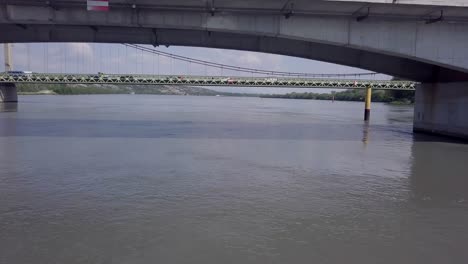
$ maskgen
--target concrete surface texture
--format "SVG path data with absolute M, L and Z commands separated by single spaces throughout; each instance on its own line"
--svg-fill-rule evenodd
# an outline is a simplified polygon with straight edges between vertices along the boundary
M 414 124 L 413 129 L 417 132 L 426 132 L 452 136 L 468 139 L 468 82 L 460 82 L 458 83 L 428 83 L 419 85 L 416 90 L 416 99 L 414 113 Z
M 15 84 L 7 83 L 2 83 L 4 84 L 0 84 L 0 103 L 7 102 L 18 102 L 17 91 Z
M 210 47 L 267 52 L 302 57 L 357 67 L 419 81 L 429 82 L 448 81 L 468 81 L 468 11 L 461 3 L 456 5 L 433 6 L 437 1 L 421 0 L 416 6 L 414 1 L 405 0 L 405 4 L 390 4 L 385 1 L 373 1 L 369 3 L 350 1 L 312 1 L 300 0 L 288 1 L 272 0 L 230 1 L 226 0 L 212 1 L 164 0 L 159 1 L 141 0 L 132 1 L 116 0 L 110 2 L 110 12 L 87 12 L 85 1 L 71 0 L 66 1 L 42 2 L 31 0 L 4 1 L 0 6 L 0 42 L 123 42 L 159 45 L 176 45 Z M 443 10 L 443 21 L 437 19 Z
M 377 3 L 398 4 L 421 5 L 445 6 L 468 6 L 468 0 L 362 0 L 359 2 L 372 3 Z M 327 0 L 329 1 L 350 2 L 356 2 L 356 0 Z

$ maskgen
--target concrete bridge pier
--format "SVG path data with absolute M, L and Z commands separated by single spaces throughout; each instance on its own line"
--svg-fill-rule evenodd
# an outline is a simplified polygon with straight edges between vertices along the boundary
M 455 137 L 459 138 L 468 139 L 468 82 L 454 82 L 452 83 L 425 83 L 419 84 L 416 88 L 413 128 L 414 132 L 421 132 Z
M 15 84 L 13 83 L 0 83 L 0 103 L 6 102 L 4 103 L 11 102 L 18 102 L 17 89 Z

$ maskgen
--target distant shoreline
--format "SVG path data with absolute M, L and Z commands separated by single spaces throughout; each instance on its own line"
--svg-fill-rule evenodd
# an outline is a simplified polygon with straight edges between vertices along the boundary
M 228 95 L 218 95 L 222 97 L 253 97 L 265 99 L 278 99 L 301 100 L 307 100 L 328 101 L 332 101 L 332 99 L 320 99 L 298 98 L 287 98 L 283 97 L 265 96 L 257 94 L 253 94 L 249 95 L 232 93 Z M 91 93 L 71 94 L 59 94 L 52 91 L 42 92 L 19 92 L 18 95 L 59 95 L 63 96 L 84 95 L 109 95 L 109 93 L 94 93 L 90 94 Z M 397 101 L 383 102 L 379 101 L 377 102 L 393 105 L 413 105 L 413 103 L 409 101 Z M 179 94 L 154 94 L 149 93 L 145 94 L 143 93 L 142 93 L 136 95 L 167 95 L 184 96 Z M 335 101 L 350 102 L 359 102 L 359 100 L 337 100 Z M 188 96 L 205 96 L 216 97 L 217 95 L 185 95 Z M 124 94 L 120 93 L 116 93 L 114 94 L 110 93 L 110 94 L 115 95 L 133 95 L 129 93 Z
M 288 99 L 322 100 L 349 101 L 364 101 L 364 90 L 352 89 L 334 93 L 315 93 L 307 92 L 303 93 L 271 94 L 238 93 L 222 92 L 201 87 L 157 85 L 152 86 L 129 86 L 107 85 L 97 85 L 93 84 L 89 85 L 63 84 L 42 84 L 38 85 L 32 84 L 19 84 L 17 87 L 19 95 L 80 95 L 103 94 L 131 94 L 164 95 L 181 95 L 206 96 L 252 97 Z M 414 91 L 373 91 L 372 98 L 372 102 L 382 102 L 397 105 L 409 105 L 414 103 Z
M 349 89 L 344 91 L 328 93 L 313 93 L 309 92 L 301 93 L 296 93 L 296 92 L 284 94 L 280 94 L 260 95 L 260 97 L 265 98 L 297 99 L 316 100 L 346 101 L 357 101 L 361 102 L 364 101 L 365 95 L 365 91 L 361 89 Z M 414 103 L 414 91 L 392 90 L 378 90 L 372 92 L 372 102 L 380 102 L 398 105 L 408 105 Z

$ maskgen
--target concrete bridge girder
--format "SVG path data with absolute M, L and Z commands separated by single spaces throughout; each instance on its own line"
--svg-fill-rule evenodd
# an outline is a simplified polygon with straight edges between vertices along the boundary
M 394 3 L 410 5 L 429 5 L 436 6 L 440 5 L 459 6 L 468 6 L 468 2 L 465 0 L 452 0 L 448 1 L 440 0 L 360 0 L 361 2 L 374 3 L 381 3 L 394 4 Z M 346 2 L 353 2 L 356 0 L 327 0 L 325 1 Z
M 227 33 L 190 30 L 162 29 L 156 31 L 158 45 L 173 45 L 206 47 L 255 51 L 293 56 L 318 60 L 345 65 L 366 69 L 417 81 L 448 80 L 465 80 L 466 76 L 460 72 L 409 59 L 378 53 L 320 43 L 274 37 Z M 18 30 L 16 25 L 1 25 L 0 30 L 7 33 L 4 42 L 12 42 L 13 37 L 16 42 L 92 42 L 115 43 L 128 43 L 155 44 L 155 36 L 152 30 L 144 28 L 128 28 L 100 27 L 98 31 L 86 26 L 64 26 L 34 25 L 27 28 Z
M 147 44 L 182 45 L 222 48 L 268 52 L 314 59 L 367 69 L 420 81 L 468 80 L 468 58 L 465 51 L 468 40 L 468 23 L 437 23 L 426 25 L 424 21 L 387 19 L 379 17 L 357 22 L 355 18 L 342 16 L 295 16 L 288 19 L 279 15 L 247 13 L 236 13 L 216 14 L 212 16 L 208 13 L 185 11 L 164 11 L 152 9 L 133 9 L 117 8 L 108 13 L 100 12 L 88 12 L 83 8 L 73 6 L 56 10 L 45 6 L 30 6 L 9 5 L 1 7 L 0 18 L 0 28 L 5 34 L 0 35 L 0 42 L 81 42 L 125 42 Z

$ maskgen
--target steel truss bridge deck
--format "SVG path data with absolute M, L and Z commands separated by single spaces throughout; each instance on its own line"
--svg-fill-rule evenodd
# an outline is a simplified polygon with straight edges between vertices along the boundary
M 84 84 L 143 85 L 176 85 L 199 86 L 224 86 L 255 87 L 279 87 L 302 88 L 325 88 L 348 89 L 359 89 L 370 88 L 380 90 L 414 90 L 416 83 L 407 81 L 356 80 L 348 79 L 326 79 L 304 78 L 264 77 L 233 77 L 211 76 L 184 76 L 162 75 L 113 75 L 102 74 L 98 75 L 88 74 L 19 74 L 15 75 L 9 74 L 0 74 L 0 83 L 33 83 L 56 84 Z

